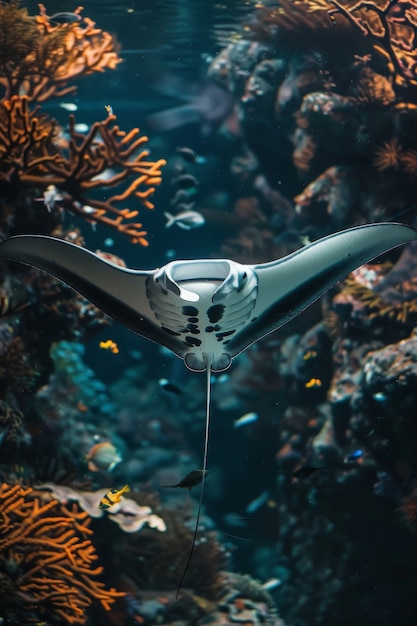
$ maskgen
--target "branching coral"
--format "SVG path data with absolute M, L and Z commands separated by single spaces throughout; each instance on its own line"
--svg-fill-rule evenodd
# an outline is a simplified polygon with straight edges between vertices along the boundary
M 147 245 L 146 232 L 136 218 L 139 211 L 119 206 L 126 201 L 136 199 L 148 208 L 153 208 L 150 197 L 161 180 L 161 167 L 166 163 L 163 159 L 153 162 L 147 160 L 149 151 L 142 149 L 148 138 L 140 135 L 138 127 L 126 133 L 118 127 L 114 114 L 93 124 L 87 134 L 77 133 L 74 116 L 69 119 L 69 141 L 63 141 L 62 130 L 56 121 L 30 105 L 75 90 L 68 83 L 82 76 L 115 68 L 120 60 L 115 49 L 116 45 L 111 35 L 97 28 L 89 18 L 80 16 L 82 8 L 77 8 L 73 13 L 81 19 L 69 23 L 59 24 L 47 16 L 45 7 L 40 5 L 40 15 L 32 18 L 15 0 L 8 4 L 0 4 L 0 87 L 4 87 L 3 99 L 0 103 L 0 193 L 4 199 L 2 215 L 3 230 L 7 231 L 8 225 L 20 210 L 22 205 L 27 206 L 27 199 L 49 189 L 56 189 L 56 199 L 62 201 L 62 206 L 91 223 L 105 224 L 127 235 L 133 243 Z M 44 204 L 48 210 L 53 211 L 55 200 Z M 100 199 L 94 196 L 95 189 L 100 191 Z M 112 168 L 111 176 L 102 176 Z M 22 193 L 27 195 L 22 201 Z
M 70 117 L 70 140 L 68 150 L 58 147 L 57 137 L 59 132 L 56 122 L 29 108 L 28 96 L 14 96 L 0 104 L 0 155 L 1 159 L 0 182 L 6 196 L 12 200 L 16 187 L 37 188 L 44 189 L 50 185 L 57 187 L 64 196 L 63 203 L 66 208 L 93 223 L 97 222 L 106 224 L 128 235 L 132 242 L 147 245 L 142 224 L 130 221 L 138 215 L 138 210 L 120 209 L 115 205 L 135 196 L 148 208 L 154 208 L 149 198 L 161 180 L 161 167 L 166 163 L 163 159 L 153 162 L 146 161 L 149 151 L 140 149 L 148 140 L 146 136 L 140 136 L 137 127 L 128 133 L 120 130 L 114 115 L 109 116 L 103 121 L 94 123 L 86 136 L 75 131 L 75 119 Z M 95 189 L 106 190 L 115 189 L 119 191 L 105 200 L 98 200 L 86 195 Z M 110 167 L 115 173 L 105 181 L 100 175 Z
M 332 27 L 341 34 L 352 31 L 352 27 L 360 34 L 364 36 L 364 44 L 368 38 L 374 50 L 384 58 L 395 85 L 402 86 L 417 85 L 417 58 L 416 23 L 417 5 L 415 1 L 391 0 L 282 0 L 277 7 L 270 8 L 261 6 L 259 14 L 253 28 L 258 34 L 272 34 L 277 27 L 297 33 L 308 32 L 312 34 L 325 31 L 329 32 Z
M 120 61 L 115 48 L 115 43 L 111 35 L 95 27 L 95 23 L 91 19 L 84 17 L 79 21 L 61 24 L 49 19 L 44 6 L 40 4 L 40 15 L 33 17 L 29 16 L 26 9 L 19 8 L 19 3 L 15 1 L 0 4 L 0 84 L 3 88 L 5 99 L 22 93 L 26 94 L 30 101 L 42 102 L 52 96 L 61 96 L 75 90 L 75 86 L 68 86 L 68 82 L 84 75 L 102 71 L 106 68 L 114 68 Z M 81 12 L 83 7 L 79 7 L 73 12 L 78 16 Z
M 0 566 L 3 590 L 13 590 L 23 601 L 20 611 L 26 609 L 40 619 L 44 614 L 55 623 L 82 625 L 86 623 L 86 609 L 95 602 L 100 603 L 105 610 L 109 610 L 115 599 L 124 595 L 112 589 L 106 590 L 104 584 L 95 579 L 102 573 L 102 566 L 92 567 L 97 558 L 93 545 L 87 537 L 92 535 L 87 513 L 78 511 L 76 506 L 70 511 L 55 500 L 43 504 L 32 489 L 4 484 L 0 488 Z M 7 605 L 12 600 L 0 592 L 0 602 L 3 606 L 2 615 L 7 611 Z
M 361 0 L 304 0 L 305 4 L 310 5 L 310 11 L 325 10 L 336 21 L 338 16 L 347 18 L 365 34 L 374 40 L 374 49 L 386 59 L 389 70 L 393 76 L 395 84 L 402 86 L 417 85 L 417 75 L 416 16 L 417 6 L 414 0 L 407 2 L 403 0 L 374 0 L 370 2 Z

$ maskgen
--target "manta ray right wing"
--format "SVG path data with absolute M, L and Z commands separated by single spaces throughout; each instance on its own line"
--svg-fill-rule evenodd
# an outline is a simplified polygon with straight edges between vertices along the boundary
M 355 269 L 395 247 L 417 239 L 417 231 L 412 227 L 404 224 L 387 222 L 360 226 L 336 233 L 318 240 L 277 261 L 253 266 L 258 280 L 258 293 L 255 306 L 251 315 L 251 321 L 230 342 L 228 346 L 231 356 L 235 356 L 262 337 L 287 323 L 320 297 L 329 289 Z

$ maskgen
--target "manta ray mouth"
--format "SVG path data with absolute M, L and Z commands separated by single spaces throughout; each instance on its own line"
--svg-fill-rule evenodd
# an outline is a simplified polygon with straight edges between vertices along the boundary
M 147 282 L 147 296 L 149 303 L 162 332 L 176 338 L 183 345 L 185 365 L 193 371 L 205 371 L 209 359 L 213 371 L 222 371 L 230 366 L 231 358 L 226 347 L 234 335 L 249 321 L 256 302 L 258 281 L 253 269 L 228 260 L 202 260 L 199 269 L 193 261 L 175 261 L 162 268 L 151 278 Z

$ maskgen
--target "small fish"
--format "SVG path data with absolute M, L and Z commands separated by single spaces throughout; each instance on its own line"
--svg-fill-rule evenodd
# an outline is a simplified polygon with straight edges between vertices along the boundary
M 319 470 L 326 469 L 326 467 L 324 466 L 303 466 L 293 471 L 292 476 L 292 477 L 297 478 L 302 478 L 307 477 Z
M 59 105 L 60 107 L 69 112 L 74 112 L 78 110 L 78 106 L 76 103 L 70 102 L 61 102 Z
M 104 471 L 111 472 L 123 459 L 120 453 L 114 445 L 110 442 L 102 442 L 94 445 L 92 447 L 89 451 L 86 457 L 88 464 L 88 469 L 91 471 Z
M 205 223 L 205 219 L 199 212 L 195 211 L 184 211 L 174 216 L 168 212 L 164 212 L 164 215 L 167 219 L 166 228 L 168 228 L 175 224 L 177 224 L 181 228 L 185 230 L 189 230 L 203 226 Z
M 99 504 L 99 509 L 105 509 L 109 508 L 115 504 L 120 503 L 123 493 L 130 492 L 130 488 L 128 484 L 125 484 L 122 488 L 118 489 L 111 489 L 104 495 Z
M 43 194 L 43 198 L 36 198 L 36 200 L 42 200 L 45 206 L 50 214 L 55 207 L 55 203 L 63 200 L 63 197 L 55 186 L 56 185 L 48 185 L 46 189 Z
M 85 123 L 79 122 L 74 125 L 74 131 L 78 133 L 87 133 L 89 130 L 89 125 Z
M 185 147 L 177 147 L 176 152 L 186 161 L 192 163 L 204 163 L 205 159 L 204 158 L 197 155 L 196 154 L 191 148 Z
M 308 360 L 317 356 L 317 352 L 313 350 L 308 350 L 303 356 L 303 360 Z
M 248 504 L 245 510 L 246 513 L 251 514 L 258 510 L 259 509 L 265 504 L 266 504 L 269 499 L 269 493 L 268 491 L 264 491 L 256 498 Z
M 372 397 L 378 402 L 384 403 L 387 399 L 388 396 L 383 392 L 377 392 L 373 394 Z
M 360 448 L 347 455 L 344 458 L 344 462 L 347 463 L 353 462 L 358 460 L 362 458 L 363 456 L 363 452 Z
M 266 591 L 270 591 L 282 585 L 283 581 L 280 579 L 276 578 L 272 578 L 262 584 L 262 589 Z
M 108 115 L 109 116 L 113 115 L 113 109 L 111 105 L 109 104 L 105 105 L 104 107 Z
M 176 207 L 180 205 L 180 203 L 187 203 L 190 199 L 190 193 L 183 189 L 179 189 L 175 194 L 170 202 L 171 205 Z
M 182 395 L 183 391 L 179 386 L 165 378 L 161 378 L 158 382 L 159 386 L 166 392 L 170 394 L 177 395 Z
M 257 413 L 253 412 L 248 412 L 243 415 L 239 418 L 235 420 L 234 421 L 234 428 L 239 428 L 246 425 L 250 424 L 258 420 L 259 419 L 259 415 Z
M 313 388 L 320 387 L 322 386 L 322 382 L 320 379 L 316 378 L 312 378 L 307 382 L 305 383 L 305 387 L 308 388 Z
M 88 215 L 96 213 L 97 209 L 89 205 L 83 205 L 80 207 L 82 211 Z
M 203 472 L 203 470 L 192 470 L 192 471 L 185 476 L 185 477 L 175 484 L 166 485 L 162 485 L 162 487 L 167 488 L 188 488 L 191 492 L 191 488 L 201 483 L 203 479 L 203 476 L 206 477 L 208 473 L 208 471 Z
M 101 348 L 106 350 L 110 350 L 113 354 L 117 354 L 119 353 L 119 349 L 116 343 L 110 339 L 106 341 L 100 341 L 99 346 Z
M 199 186 L 198 180 L 194 176 L 190 174 L 185 173 L 178 176 L 172 181 L 172 185 L 176 185 L 179 188 L 185 189 L 196 188 Z
M 80 22 L 82 18 L 78 13 L 70 12 L 57 12 L 48 18 L 50 22 L 53 22 L 57 24 L 67 24 Z

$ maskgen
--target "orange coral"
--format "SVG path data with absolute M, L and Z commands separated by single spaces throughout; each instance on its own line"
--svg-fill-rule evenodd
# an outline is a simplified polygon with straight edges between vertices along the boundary
M 388 106 L 396 101 L 396 95 L 392 85 L 392 80 L 376 72 L 369 67 L 365 66 L 360 69 L 356 85 L 353 90 L 354 96 L 358 103 L 365 105 L 375 105 Z
M 400 508 L 399 509 L 403 514 L 405 519 L 409 526 L 416 528 L 417 516 L 417 491 L 415 488 L 409 497 L 402 499 Z
M 154 208 L 149 198 L 161 180 L 161 167 L 166 163 L 162 158 L 155 162 L 147 161 L 148 150 L 139 150 L 149 139 L 145 136 L 140 136 L 138 127 L 126 133 L 115 124 L 116 116 L 111 114 L 104 121 L 94 123 L 86 135 L 76 133 L 74 116 L 70 118 L 70 138 L 68 150 L 59 147 L 56 140 L 58 129 L 56 122 L 44 115 L 29 109 L 29 98 L 25 96 L 14 96 L 0 104 L 0 156 L 2 164 L 0 171 L 0 181 L 10 188 L 32 187 L 44 189 L 50 185 L 55 185 L 64 196 L 63 201 L 65 208 L 91 222 L 104 223 L 128 235 L 132 242 L 147 245 L 146 234 L 141 223 L 130 221 L 138 216 L 137 210 L 119 209 L 115 205 L 135 196 L 148 208 Z M 98 200 L 85 195 L 96 187 L 103 191 L 112 188 L 118 188 L 119 192 L 104 200 Z M 105 180 L 99 176 L 108 168 L 113 168 L 114 174 Z
M 110 34 L 97 28 L 92 20 L 86 17 L 78 22 L 59 24 L 48 18 L 45 7 L 40 3 L 40 15 L 33 17 L 29 16 L 26 9 L 21 9 L 16 1 L 0 4 L 0 83 L 3 87 L 6 98 L 22 93 L 26 94 L 30 101 L 43 101 L 52 96 L 61 96 L 75 90 L 75 86 L 68 86 L 68 81 L 96 72 L 100 72 L 107 68 L 113 69 L 121 60 L 115 50 L 115 42 Z M 79 16 L 83 7 L 79 7 L 73 12 Z
M 373 163 L 377 170 L 382 171 L 389 169 L 398 169 L 400 162 L 403 149 L 402 145 L 397 137 L 393 137 L 375 150 L 373 158 Z
M 43 504 L 30 487 L 24 488 L 19 485 L 2 484 L 0 488 L 0 564 L 2 584 L 9 571 L 13 570 L 13 580 L 8 582 L 8 586 L 13 586 L 17 595 L 27 603 L 27 609 L 32 611 L 35 606 L 40 616 L 44 612 L 55 623 L 82 625 L 86 623 L 86 609 L 94 602 L 99 602 L 105 610 L 109 610 L 115 599 L 125 595 L 112 589 L 106 590 L 104 584 L 95 579 L 102 573 L 102 567 L 91 568 L 97 557 L 94 547 L 87 537 L 93 534 L 89 526 L 90 520 L 86 512 L 81 512 L 75 507 L 70 511 L 55 500 Z
M 103 223 L 127 235 L 133 243 L 147 245 L 146 233 L 141 223 L 135 221 L 138 210 L 117 206 L 129 199 L 138 198 L 146 208 L 153 208 L 150 197 L 161 180 L 161 167 L 166 163 L 163 159 L 153 162 L 147 160 L 149 152 L 141 148 L 148 140 L 135 128 L 129 132 L 121 131 L 114 115 L 109 115 L 104 121 L 96 122 L 86 135 L 76 132 L 74 116 L 69 117 L 69 142 L 63 139 L 62 130 L 56 121 L 32 106 L 32 102 L 42 102 L 53 96 L 61 96 L 75 89 L 69 82 L 92 73 L 115 68 L 120 61 L 113 37 L 95 26 L 92 20 L 81 15 L 82 7 L 77 7 L 73 13 L 81 18 L 77 21 L 60 24 L 47 16 L 45 7 L 40 3 L 40 15 L 33 17 L 14 0 L 9 3 L 0 3 L 0 89 L 3 88 L 3 98 L 0 104 L 0 184 L 3 200 L 3 230 L 6 231 L 13 217 L 30 204 L 22 199 L 22 190 L 34 189 L 32 196 L 51 186 L 55 187 L 57 197 L 65 208 L 92 223 Z M 100 190 L 100 200 L 89 195 L 93 189 Z M 100 176 L 110 168 L 114 171 L 110 177 Z M 20 223 L 26 223 L 23 215 Z
M 383 295 L 377 293 L 367 286 L 357 282 L 354 278 L 348 277 L 344 283 L 344 287 L 341 293 L 358 302 L 365 308 L 369 319 L 388 320 L 390 324 L 394 323 L 401 324 L 415 324 L 417 313 L 417 299 L 414 295 L 417 294 L 417 278 L 412 278 L 400 285 L 401 292 L 404 296 L 404 300 L 397 302 L 391 302 L 386 300 Z
M 393 169 L 397 170 L 401 169 L 409 175 L 414 176 L 417 172 L 417 151 L 412 149 L 404 149 L 404 148 L 397 137 L 392 137 L 381 146 L 377 147 L 374 153 L 372 161 L 377 170 L 382 171 L 389 169 Z
M 260 5 L 260 11 L 253 30 L 260 35 L 268 36 L 277 26 L 287 30 L 301 32 L 306 31 L 310 33 L 327 31 L 327 36 L 333 26 L 341 34 L 353 29 L 370 39 L 373 49 L 385 59 L 394 84 L 400 86 L 417 85 L 417 4 L 416 0 L 281 0 L 278 7 L 272 8 Z
M 417 85 L 417 43 L 416 39 L 417 7 L 415 0 L 408 1 L 400 0 L 332 0 L 328 2 L 324 0 L 307 0 L 308 4 L 312 5 L 318 4 L 320 9 L 326 4 L 333 4 L 333 9 L 327 12 L 336 20 L 338 14 L 348 19 L 365 34 L 375 39 L 374 49 L 386 59 L 388 68 L 393 76 L 395 84 L 403 86 L 412 85 Z

